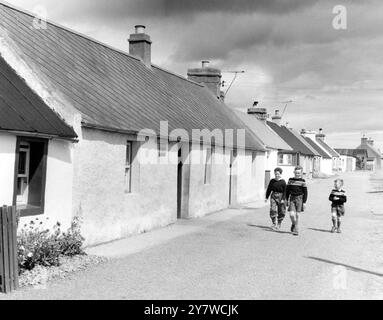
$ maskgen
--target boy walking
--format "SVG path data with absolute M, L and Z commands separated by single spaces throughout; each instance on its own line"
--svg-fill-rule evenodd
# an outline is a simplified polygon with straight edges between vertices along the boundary
M 288 209 L 290 216 L 292 222 L 291 231 L 294 235 L 298 235 L 299 214 L 305 210 L 305 204 L 307 200 L 308 194 L 306 183 L 306 181 L 302 178 L 303 170 L 302 166 L 297 166 L 294 170 L 295 177 L 289 179 L 286 190 L 286 197 L 287 201 Z
M 334 188 L 331 192 L 329 199 L 332 203 L 331 205 L 332 219 L 333 226 L 331 232 L 333 233 L 338 232 L 336 233 L 341 233 L 341 228 L 340 230 L 341 222 L 341 217 L 344 216 L 345 212 L 344 203 L 348 202 L 347 201 L 347 197 L 345 191 L 342 189 L 344 182 L 342 179 L 336 179 L 334 182 Z
M 277 168 L 274 170 L 275 178 L 270 181 L 266 193 L 266 202 L 270 196 L 270 217 L 272 221 L 272 230 L 279 230 L 281 226 L 283 220 L 285 216 L 286 207 L 285 203 L 286 195 L 286 183 L 284 179 L 282 179 L 281 175 L 283 171 L 281 168 Z

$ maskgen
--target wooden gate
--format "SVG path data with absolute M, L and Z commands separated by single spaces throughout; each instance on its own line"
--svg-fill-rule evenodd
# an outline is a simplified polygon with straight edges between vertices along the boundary
M 18 289 L 18 270 L 17 247 L 17 215 L 15 206 L 11 207 L 4 206 L 0 208 L 0 292 L 4 293 L 8 293 L 14 290 Z

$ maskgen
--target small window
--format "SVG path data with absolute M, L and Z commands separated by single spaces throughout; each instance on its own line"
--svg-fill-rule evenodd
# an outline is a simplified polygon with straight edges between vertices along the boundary
M 210 184 L 211 182 L 212 163 L 212 149 L 207 147 L 206 152 L 205 168 L 204 173 L 204 184 Z
M 131 183 L 132 177 L 132 157 L 133 143 L 129 141 L 127 142 L 126 153 L 125 172 L 125 193 L 131 193 L 132 189 L 132 181 Z
M 293 165 L 293 155 L 291 154 L 278 154 L 278 165 Z
M 256 160 L 257 154 L 256 152 L 252 152 L 252 177 L 255 177 L 256 175 Z

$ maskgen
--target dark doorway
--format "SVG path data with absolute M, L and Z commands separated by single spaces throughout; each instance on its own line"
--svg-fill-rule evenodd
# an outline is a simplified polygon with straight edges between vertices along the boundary
M 177 219 L 181 219 L 182 217 L 182 195 L 183 189 L 182 191 L 183 173 L 183 168 L 182 153 L 182 149 L 183 148 L 179 147 L 178 152 L 178 156 L 177 175 Z
M 44 214 L 44 209 L 45 187 L 46 176 L 47 154 L 48 140 L 44 139 L 31 138 L 27 137 L 20 137 L 17 142 L 15 172 L 14 199 L 14 203 L 20 211 L 22 216 L 31 215 Z

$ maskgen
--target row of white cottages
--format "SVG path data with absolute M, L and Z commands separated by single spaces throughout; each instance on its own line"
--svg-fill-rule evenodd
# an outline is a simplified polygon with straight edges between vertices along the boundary
M 136 32 L 129 37 L 130 55 L 49 22 L 46 29 L 32 29 L 34 16 L 0 3 L 0 204 L 17 206 L 21 213 L 23 223 L 37 217 L 68 226 L 73 216 L 80 216 L 83 222 L 82 231 L 89 246 L 147 231 L 174 223 L 177 219 L 198 217 L 233 206 L 263 199 L 266 185 L 274 168 L 279 165 L 285 167 L 285 179 L 292 175 L 292 167 L 301 163 L 308 178 L 326 167 L 326 160 L 317 150 L 325 150 L 309 146 L 306 138 L 282 126 L 267 123 L 262 109 L 250 107 L 248 115 L 233 111 L 225 105 L 220 93 L 220 71 L 205 64 L 200 68 L 189 70 L 187 79 L 151 64 L 151 41 L 141 25 L 136 27 Z M 295 145 L 274 127 L 291 132 L 310 152 Z M 320 139 L 314 138 L 316 145 L 321 146 Z

